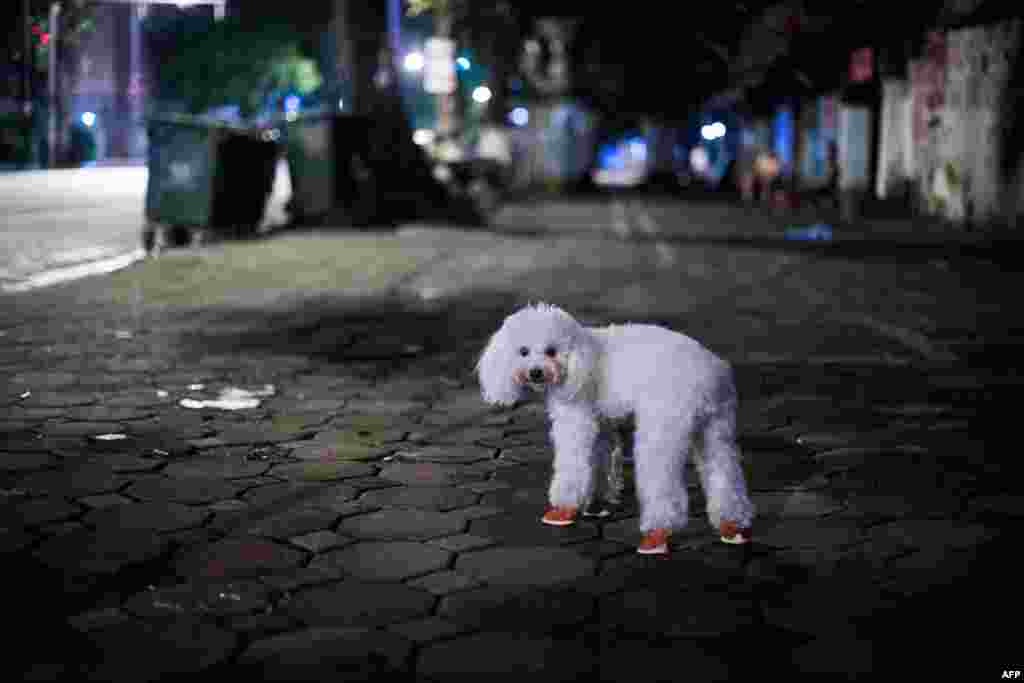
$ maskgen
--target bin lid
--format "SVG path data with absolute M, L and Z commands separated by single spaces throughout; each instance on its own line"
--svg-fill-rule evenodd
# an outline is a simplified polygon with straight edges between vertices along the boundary
M 218 131 L 255 138 L 266 141 L 277 141 L 280 137 L 279 125 L 255 124 L 244 124 L 226 121 L 209 116 L 182 114 L 161 114 L 147 117 L 146 122 L 147 126 L 156 125 L 164 125 L 199 128 Z

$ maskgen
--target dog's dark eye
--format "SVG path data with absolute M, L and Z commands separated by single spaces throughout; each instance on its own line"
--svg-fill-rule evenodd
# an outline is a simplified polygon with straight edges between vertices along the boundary
M 520 355 L 525 357 L 529 355 L 529 350 L 528 348 L 524 346 L 519 349 L 519 351 Z
M 550 346 L 545 349 L 545 355 L 549 357 L 555 357 L 557 353 L 557 349 L 553 346 Z

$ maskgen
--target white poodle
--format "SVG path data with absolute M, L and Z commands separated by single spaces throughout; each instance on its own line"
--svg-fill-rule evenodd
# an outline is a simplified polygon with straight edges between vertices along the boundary
M 545 393 L 555 453 L 549 496 L 550 506 L 541 521 L 558 526 L 571 524 L 582 507 L 588 514 L 607 514 L 598 501 L 598 472 L 614 470 L 623 448 L 615 446 L 611 421 L 629 417 L 635 421 L 634 458 L 642 537 L 638 552 L 646 554 L 667 553 L 669 534 L 686 526 L 689 505 L 683 471 L 692 445 L 698 445 L 696 463 L 708 502 L 707 515 L 725 543 L 742 544 L 750 540 L 754 509 L 746 490 L 735 435 L 737 397 L 730 365 L 687 336 L 658 326 L 633 324 L 586 328 L 557 306 L 541 303 L 525 307 L 509 316 L 491 338 L 476 367 L 485 401 L 508 406 L 521 399 L 526 388 Z

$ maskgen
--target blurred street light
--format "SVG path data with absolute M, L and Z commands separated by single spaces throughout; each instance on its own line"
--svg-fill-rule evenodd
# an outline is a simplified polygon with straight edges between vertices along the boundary
M 96 122 L 96 113 L 89 111 L 82 113 L 80 119 L 83 125 L 90 128 L 94 126 Z
M 516 107 L 509 113 L 509 120 L 515 125 L 520 127 L 525 126 L 529 123 L 529 111 L 524 107 Z
M 403 61 L 403 66 L 406 71 L 413 72 L 417 72 L 422 70 L 425 63 L 425 59 L 423 54 L 419 52 L 412 52 L 407 54 Z
M 724 137 L 727 131 L 726 126 L 720 122 L 717 122 L 702 126 L 701 133 L 702 138 L 706 140 L 711 141 Z
M 465 71 L 470 69 L 471 65 L 470 60 L 465 57 L 459 57 L 456 61 L 456 63 L 460 69 Z
M 472 95 L 473 100 L 478 103 L 483 104 L 489 101 L 492 96 L 492 92 L 486 85 L 481 85 L 474 89 Z
M 413 134 L 413 140 L 415 144 L 422 146 L 431 144 L 435 138 L 435 134 L 433 130 L 427 129 L 416 129 Z

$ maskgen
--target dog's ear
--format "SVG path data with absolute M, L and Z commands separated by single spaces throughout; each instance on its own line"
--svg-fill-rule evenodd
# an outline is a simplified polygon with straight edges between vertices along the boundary
M 570 399 L 580 397 L 580 392 L 584 390 L 594 372 L 597 359 L 597 347 L 593 340 L 586 333 L 581 330 L 574 340 L 568 359 L 567 376 L 565 387 L 565 395 Z
M 499 405 L 512 405 L 522 396 L 522 388 L 514 380 L 513 350 L 509 347 L 507 330 L 503 327 L 494 333 L 477 362 L 476 371 L 480 382 L 483 399 L 489 403 Z

